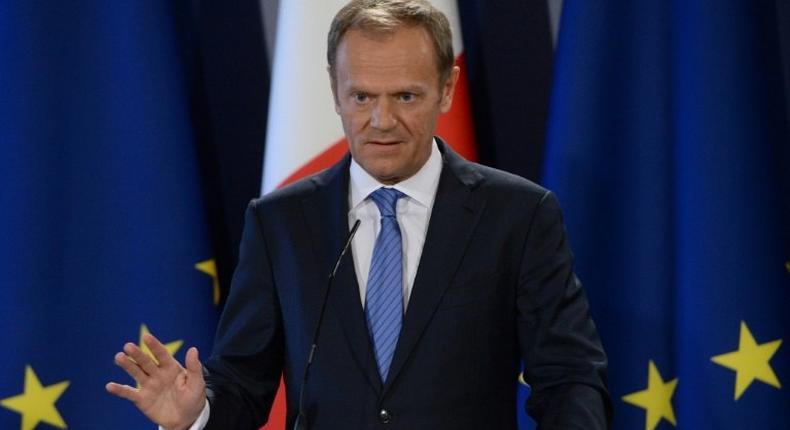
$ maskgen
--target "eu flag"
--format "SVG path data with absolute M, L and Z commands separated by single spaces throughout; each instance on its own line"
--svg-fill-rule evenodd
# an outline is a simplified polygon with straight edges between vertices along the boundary
M 138 343 L 144 330 L 154 331 L 180 362 L 191 344 L 207 354 L 216 321 L 215 272 L 202 199 L 197 157 L 190 117 L 188 90 L 171 2 L 153 1 L 113 2 L 95 0 L 75 2 L 0 2 L 0 296 L 0 429 L 137 429 L 153 427 L 131 404 L 106 393 L 103 385 L 110 380 L 134 382 L 113 364 L 113 357 L 126 341 Z
M 774 1 L 710 0 L 623 0 L 599 2 L 566 0 L 558 44 L 544 181 L 561 199 L 580 277 L 585 282 L 593 312 L 610 359 L 610 387 L 615 405 L 615 429 L 790 429 L 790 217 L 790 153 Z

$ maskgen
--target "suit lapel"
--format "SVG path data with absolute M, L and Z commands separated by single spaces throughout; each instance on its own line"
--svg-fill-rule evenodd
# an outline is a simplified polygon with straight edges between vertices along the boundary
M 466 162 L 440 141 L 444 163 L 424 246 L 398 343 L 388 377 L 384 387 L 385 392 L 390 388 L 397 377 L 433 315 L 445 290 L 449 285 L 459 266 L 473 232 L 477 224 L 485 202 L 481 195 L 473 191 L 481 180 L 482 176 L 471 163 Z
M 350 159 L 347 155 L 345 159 L 325 172 L 313 178 L 317 190 L 303 200 L 304 215 L 309 227 L 319 272 L 321 273 L 320 279 L 325 280 L 323 273 L 329 273 L 349 234 L 348 221 L 348 203 L 349 165 Z M 352 250 L 349 248 L 338 268 L 328 300 L 330 308 L 327 309 L 327 316 L 330 312 L 339 319 L 353 356 L 357 364 L 373 388 L 379 393 L 382 387 L 372 351 L 363 309 L 360 300 L 358 283 L 353 264 Z M 321 355 L 320 346 L 317 355 Z

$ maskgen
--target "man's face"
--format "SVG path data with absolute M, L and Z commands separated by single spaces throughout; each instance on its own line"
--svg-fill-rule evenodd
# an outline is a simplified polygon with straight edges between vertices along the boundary
M 340 115 L 352 157 L 368 173 L 383 184 L 393 184 L 412 176 L 422 167 L 429 157 L 438 115 L 449 110 L 451 106 L 454 87 L 458 77 L 458 67 L 454 68 L 446 82 L 441 83 L 433 45 L 428 32 L 420 26 L 400 27 L 391 34 L 374 34 L 352 29 L 343 36 L 336 53 L 335 75 L 331 76 L 336 112 Z

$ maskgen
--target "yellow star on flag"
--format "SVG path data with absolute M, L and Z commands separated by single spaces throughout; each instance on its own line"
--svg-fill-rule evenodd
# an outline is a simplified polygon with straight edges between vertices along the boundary
M 220 299 L 220 289 L 217 268 L 215 259 L 209 259 L 198 263 L 194 265 L 195 269 L 204 273 L 211 277 L 213 280 L 213 304 L 218 306 Z
M 21 430 L 32 430 L 41 422 L 63 429 L 67 426 L 55 406 L 57 400 L 69 386 L 70 381 L 64 381 L 44 387 L 41 383 L 31 366 L 27 365 L 25 369 L 24 390 L 22 394 L 0 400 L 0 405 L 6 408 L 19 413 L 22 417 L 21 424 Z
M 757 343 L 745 322 L 741 320 L 740 331 L 740 336 L 738 350 L 718 355 L 711 358 L 713 362 L 736 372 L 735 393 L 733 398 L 737 401 L 755 379 L 780 389 L 780 383 L 769 362 L 782 343 L 780 339 L 761 344 Z
M 524 377 L 524 373 L 523 370 L 520 374 L 519 372 L 518 381 L 522 386 L 529 387 L 531 386 L 525 381 Z
M 646 389 L 623 396 L 622 400 L 646 410 L 645 430 L 652 430 L 656 428 L 662 417 L 675 426 L 677 425 L 671 401 L 678 382 L 677 378 L 667 382 L 663 380 L 654 362 L 650 359 L 648 371 L 648 384 Z
M 140 328 L 140 336 L 138 345 L 142 352 L 143 352 L 154 360 L 155 363 L 159 364 L 152 352 L 148 347 L 142 340 L 145 333 L 150 333 L 148 327 L 143 323 Z M 164 343 L 164 346 L 170 355 L 172 356 L 179 350 L 183 343 L 183 340 L 178 340 L 167 343 Z

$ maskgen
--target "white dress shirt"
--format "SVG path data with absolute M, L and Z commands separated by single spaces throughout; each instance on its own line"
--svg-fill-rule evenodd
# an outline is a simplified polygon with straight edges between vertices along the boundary
M 402 243 L 403 278 L 403 295 L 404 313 L 408 304 L 426 236 L 428 225 L 434 202 L 442 168 L 442 159 L 436 143 L 434 141 L 429 158 L 419 171 L 412 176 L 392 186 L 383 185 L 370 175 L 358 164 L 352 160 L 350 168 L 349 197 L 349 212 L 348 217 L 349 229 L 358 218 L 361 223 L 351 245 L 355 270 L 359 286 L 360 302 L 364 308 L 368 278 L 374 245 L 381 227 L 379 210 L 374 200 L 366 198 L 374 191 L 382 187 L 391 187 L 406 194 L 397 201 L 396 214 L 401 233 Z
M 375 241 L 381 228 L 380 215 L 377 205 L 367 197 L 374 191 L 382 187 L 390 187 L 402 192 L 406 195 L 398 200 L 396 208 L 396 217 L 401 231 L 403 268 L 403 295 L 404 313 L 408 304 L 424 244 L 442 169 L 442 158 L 434 139 L 428 160 L 413 176 L 392 186 L 381 184 L 352 159 L 350 167 L 350 176 L 348 196 L 350 209 L 348 215 L 349 229 L 359 219 L 361 223 L 351 245 L 355 271 L 359 285 L 360 303 L 364 307 L 368 277 Z M 188 430 L 202 430 L 208 421 L 210 413 L 210 408 L 208 400 L 200 415 Z

